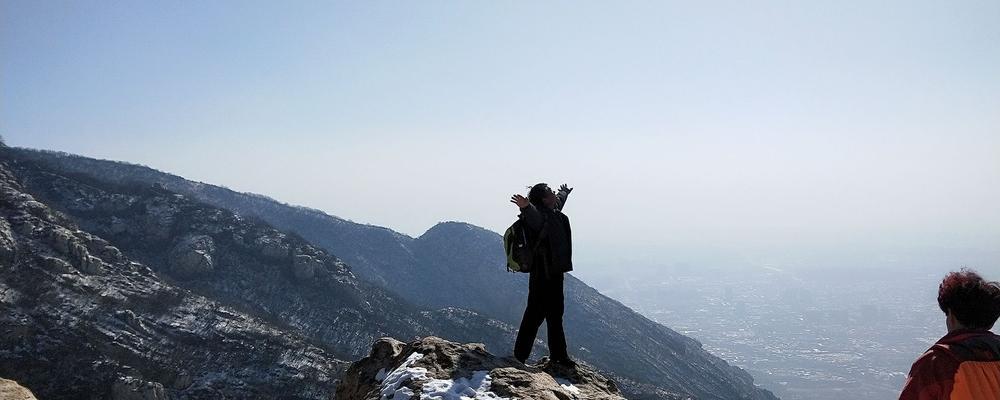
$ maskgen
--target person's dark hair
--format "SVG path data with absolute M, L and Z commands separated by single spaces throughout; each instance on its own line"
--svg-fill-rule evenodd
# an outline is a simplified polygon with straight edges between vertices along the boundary
M 987 281 L 974 271 L 964 268 L 960 271 L 952 272 L 946 275 L 939 286 L 938 303 L 941 310 L 947 314 L 950 310 L 959 322 L 969 328 L 987 329 L 991 328 L 1000 316 L 1000 283 Z
M 528 194 L 529 202 L 533 204 L 537 208 L 544 207 L 543 199 L 547 195 L 552 191 L 546 183 L 539 183 L 532 186 Z

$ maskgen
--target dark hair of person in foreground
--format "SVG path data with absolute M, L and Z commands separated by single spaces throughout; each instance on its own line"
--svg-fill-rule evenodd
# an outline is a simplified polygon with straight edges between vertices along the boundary
M 939 287 L 938 302 L 940 309 L 947 315 L 951 314 L 963 327 L 970 328 L 991 329 L 1000 316 L 1000 283 L 987 281 L 974 271 L 966 269 L 956 272 L 952 272 L 946 275 Z

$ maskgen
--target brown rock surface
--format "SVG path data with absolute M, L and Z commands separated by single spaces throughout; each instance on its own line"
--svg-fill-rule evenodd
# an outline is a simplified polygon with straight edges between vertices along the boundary
M 15 381 L 0 378 L 0 399 L 7 400 L 37 400 L 30 390 L 21 386 Z

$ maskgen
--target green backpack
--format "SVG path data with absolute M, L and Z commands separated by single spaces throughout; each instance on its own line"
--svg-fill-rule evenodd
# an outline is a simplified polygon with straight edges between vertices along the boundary
M 531 248 L 528 247 L 528 234 L 522 221 L 518 218 L 505 232 L 503 236 L 503 241 L 505 252 L 507 258 L 506 265 L 507 270 L 511 272 L 519 272 L 530 273 L 532 256 L 541 243 L 541 235 Z M 545 223 L 543 223 L 542 229 L 543 235 L 545 231 Z

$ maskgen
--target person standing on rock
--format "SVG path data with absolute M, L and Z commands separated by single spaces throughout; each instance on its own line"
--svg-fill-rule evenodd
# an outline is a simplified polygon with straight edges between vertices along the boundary
M 531 352 L 538 329 L 543 321 L 547 322 L 548 342 L 551 361 L 564 365 L 571 366 L 575 364 L 569 356 L 562 322 L 564 310 L 563 274 L 572 270 L 571 249 L 571 229 L 568 217 L 561 211 L 572 189 L 565 184 L 561 185 L 558 193 L 554 191 L 545 183 L 539 183 L 531 187 L 527 198 L 519 194 L 514 194 L 510 201 L 520 208 L 519 217 L 537 244 L 535 252 L 531 256 L 528 300 L 514 346 L 514 357 L 522 363 L 526 361 Z

